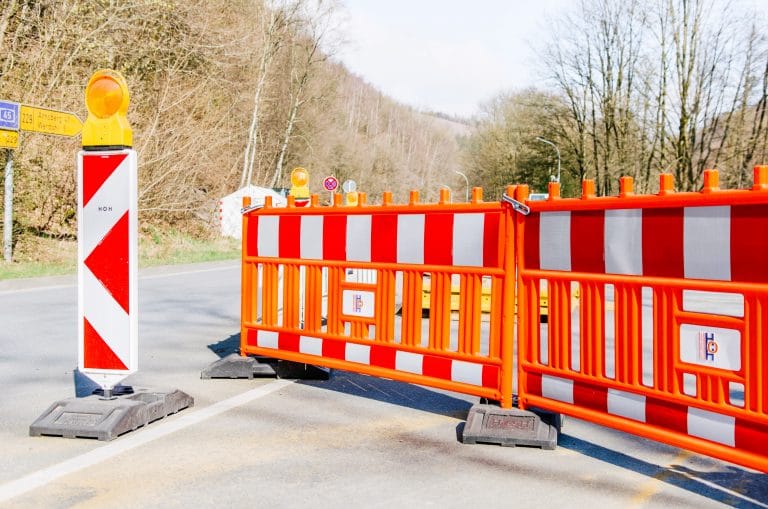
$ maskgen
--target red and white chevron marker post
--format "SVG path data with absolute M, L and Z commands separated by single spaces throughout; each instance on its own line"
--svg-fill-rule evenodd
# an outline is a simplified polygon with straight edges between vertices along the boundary
M 131 149 L 132 133 L 125 117 L 128 105 L 128 93 L 124 78 L 113 71 L 100 71 L 93 75 L 86 89 L 86 102 L 90 113 L 83 130 L 83 150 L 78 153 L 78 281 L 79 370 L 101 386 L 107 398 L 116 384 L 137 370 L 138 345 L 137 336 L 137 153 Z

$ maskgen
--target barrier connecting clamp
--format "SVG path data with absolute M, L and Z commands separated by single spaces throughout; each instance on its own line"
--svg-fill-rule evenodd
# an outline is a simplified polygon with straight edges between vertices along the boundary
M 510 196 L 505 193 L 502 197 L 502 201 L 506 202 L 512 206 L 514 210 L 524 215 L 530 215 L 530 208 L 522 202 L 516 200 Z
M 241 211 L 241 215 L 255 210 L 259 210 L 265 206 L 262 204 L 257 204 L 259 205 L 254 205 L 249 207 L 245 207 L 241 208 L 240 213 Z

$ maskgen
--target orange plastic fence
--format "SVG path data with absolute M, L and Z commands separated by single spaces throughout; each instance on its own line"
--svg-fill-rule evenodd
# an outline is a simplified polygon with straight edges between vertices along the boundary
M 243 213 L 243 236 L 241 353 L 262 355 L 374 375 L 471 394 L 497 400 L 506 408 L 512 405 L 512 369 L 515 277 L 513 249 L 515 225 L 509 207 L 498 202 L 483 203 L 481 189 L 475 188 L 470 203 L 450 203 L 449 191 L 441 190 L 439 204 L 420 204 L 418 193 L 412 191 L 408 205 L 391 204 L 391 194 L 385 192 L 382 205 L 370 206 L 362 193 L 356 207 L 342 207 L 339 195 L 332 207 L 320 207 L 315 195 L 306 207 L 297 207 L 290 196 L 287 208 L 274 208 L 268 198 L 264 208 Z M 458 322 L 451 322 L 451 285 L 459 281 L 461 306 Z M 491 307 L 486 324 L 480 311 L 484 284 L 491 287 Z M 431 288 L 428 320 L 423 319 L 422 284 L 429 276 Z
M 768 227 L 768 166 L 755 167 L 755 184 L 751 190 L 720 191 L 717 171 L 705 171 L 703 190 L 698 193 L 675 193 L 671 175 L 661 175 L 658 195 L 634 195 L 631 178 L 621 178 L 619 197 L 594 197 L 594 182 L 584 180 L 582 199 L 560 199 L 558 184 L 551 184 L 549 200 L 529 202 L 530 215 L 517 217 L 519 393 L 520 407 L 538 407 L 560 412 L 768 472 Z M 548 288 L 549 323 L 539 323 L 539 295 L 543 284 Z M 524 202 L 529 191 L 524 186 L 516 189 L 516 199 Z

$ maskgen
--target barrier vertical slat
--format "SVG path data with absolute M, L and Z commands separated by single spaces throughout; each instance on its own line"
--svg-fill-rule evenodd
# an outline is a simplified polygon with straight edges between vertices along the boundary
M 430 348 L 437 350 L 447 350 L 450 343 L 450 319 L 451 307 L 450 303 L 452 291 L 451 284 L 451 274 L 441 273 L 433 273 L 431 278 L 430 311 L 429 329 L 430 339 Z
M 384 342 L 391 343 L 394 339 L 395 294 L 396 276 L 395 272 L 391 270 L 377 270 L 377 292 L 378 298 L 376 302 L 376 322 L 378 325 L 376 332 L 376 340 Z
M 490 294 L 491 302 L 491 307 L 489 319 L 489 356 L 493 358 L 498 358 L 501 354 L 500 346 L 502 335 L 501 327 L 504 308 L 497 303 L 504 302 L 502 299 L 504 289 L 503 284 L 504 278 L 493 276 L 491 279 L 491 290 Z M 480 348 L 480 338 L 479 335 L 473 339 L 471 348 L 473 353 L 479 352 Z M 515 310 L 513 305 L 512 311 L 506 311 L 510 313 L 508 320 L 514 320 L 514 316 Z
M 292 328 L 298 328 L 299 320 L 299 310 L 300 294 L 299 267 L 294 264 L 285 264 L 283 271 L 283 327 Z
M 304 328 L 311 331 L 320 331 L 322 324 L 322 268 L 317 266 L 307 266 L 305 279 L 306 277 Z
M 581 353 L 580 364 L 582 373 L 590 376 L 599 377 L 605 377 L 605 336 L 602 324 L 596 317 L 603 316 L 604 289 L 602 284 L 590 283 L 581 283 L 580 290 L 580 335 Z
M 327 327 L 328 333 L 337 335 L 344 333 L 344 327 L 341 318 L 340 300 L 341 292 L 341 281 L 344 276 L 344 269 L 334 266 L 328 267 L 328 306 Z
M 459 352 L 474 354 L 478 352 L 474 348 L 480 333 L 481 300 L 482 296 L 482 276 L 474 275 L 461 275 L 460 282 L 460 305 L 459 309 L 463 311 L 459 315 Z
M 639 364 L 643 358 L 639 348 L 641 344 L 640 337 L 639 303 L 641 298 L 639 294 L 640 289 L 621 285 L 615 285 L 615 310 L 617 335 L 615 343 L 616 347 L 615 365 L 616 369 L 616 381 L 631 384 L 639 384 L 642 380 L 642 372 Z
M 262 322 L 264 325 L 271 326 L 277 325 L 278 317 L 278 301 L 279 269 L 277 265 L 271 263 L 267 263 L 262 265 Z
M 243 214 L 241 218 L 242 230 L 242 245 L 241 250 L 243 259 L 241 275 L 241 293 L 243 297 L 241 300 L 241 313 L 242 321 L 247 322 L 254 322 L 254 302 L 258 299 L 252 298 L 256 293 L 253 284 L 254 275 L 253 274 L 253 264 L 244 262 L 244 259 L 247 254 L 247 248 L 249 240 L 248 229 L 248 214 Z M 249 207 L 251 203 L 251 198 L 247 196 L 243 198 L 242 204 L 243 208 Z M 241 330 L 242 338 L 246 335 Z
M 655 326 L 654 337 L 654 388 L 664 392 L 672 392 L 677 390 L 677 385 L 673 368 L 674 354 L 674 345 L 670 342 L 666 342 L 664 338 L 673 337 L 675 327 L 673 315 L 673 289 L 654 289 L 654 322 Z
M 532 330 L 530 316 L 534 311 L 538 314 L 538 301 L 533 301 L 532 298 L 539 299 L 535 287 L 539 282 L 534 281 L 535 285 L 527 282 L 523 276 L 521 268 L 525 267 L 524 247 L 525 224 L 522 214 L 515 214 L 513 220 L 515 227 L 513 235 L 515 250 L 504 258 L 509 266 L 509 258 L 514 259 L 514 263 L 517 268 L 515 278 L 511 278 L 516 288 L 517 300 L 514 307 L 514 312 L 517 317 L 517 348 L 519 372 L 517 387 L 520 396 L 518 404 L 521 409 L 525 409 L 527 404 L 526 395 L 528 391 L 527 378 L 524 373 L 524 366 L 534 361 L 532 343 L 538 344 L 538 332 Z M 523 185 L 517 187 L 514 191 L 514 197 L 517 201 L 524 202 L 528 197 L 528 187 Z M 505 295 L 509 290 L 505 287 Z M 505 242 L 509 246 L 509 241 Z
M 501 333 L 499 340 L 502 365 L 500 380 L 501 391 L 500 406 L 504 408 L 511 408 L 513 404 L 513 389 L 515 377 L 514 369 L 515 325 L 515 315 L 517 310 L 516 295 L 519 282 L 517 277 L 515 268 L 517 263 L 515 245 L 518 240 L 516 236 L 517 228 L 517 213 L 512 211 L 512 207 L 504 207 L 499 226 L 502 240 L 499 252 L 500 258 L 503 262 L 503 268 L 507 276 L 504 281 L 501 306 L 496 299 L 496 307 L 502 308 L 499 326 Z M 505 191 L 507 196 L 516 196 L 516 187 L 508 186 Z M 522 355 L 518 347 L 518 356 Z M 518 393 L 520 381 L 518 379 Z M 517 364 L 521 362 L 520 357 Z
M 421 272 L 411 270 L 403 271 L 403 299 L 402 320 L 401 341 L 404 345 L 417 346 L 421 344 L 421 319 L 422 311 L 421 298 L 423 285 Z M 434 285 L 431 292 L 434 292 Z
M 570 369 L 570 299 L 570 283 L 557 280 L 547 280 L 550 319 L 549 320 L 549 340 L 550 366 L 559 369 Z

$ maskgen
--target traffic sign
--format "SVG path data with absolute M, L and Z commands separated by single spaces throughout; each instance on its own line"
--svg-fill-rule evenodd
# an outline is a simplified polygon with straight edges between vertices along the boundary
M 78 370 L 108 391 L 138 369 L 138 346 L 137 283 L 138 257 L 137 156 L 135 151 L 129 149 L 117 151 L 80 151 L 77 158 L 78 172 Z
M 17 131 L 11 130 L 0 129 L 0 148 L 7 148 L 14 149 L 18 148 L 19 144 L 19 134 Z
M 333 176 L 327 176 L 323 181 L 323 185 L 325 190 L 332 192 L 334 192 L 338 187 L 338 180 Z
M 356 190 L 356 182 L 353 180 L 347 180 L 343 183 L 342 188 L 345 193 L 349 193 L 357 191 Z
M 11 101 L 0 101 L 0 129 L 13 130 L 15 131 L 19 129 L 19 104 Z
M 43 108 L 22 104 L 20 108 L 20 124 L 19 126 L 20 130 L 71 137 L 79 134 L 82 129 L 82 122 L 74 113 Z

